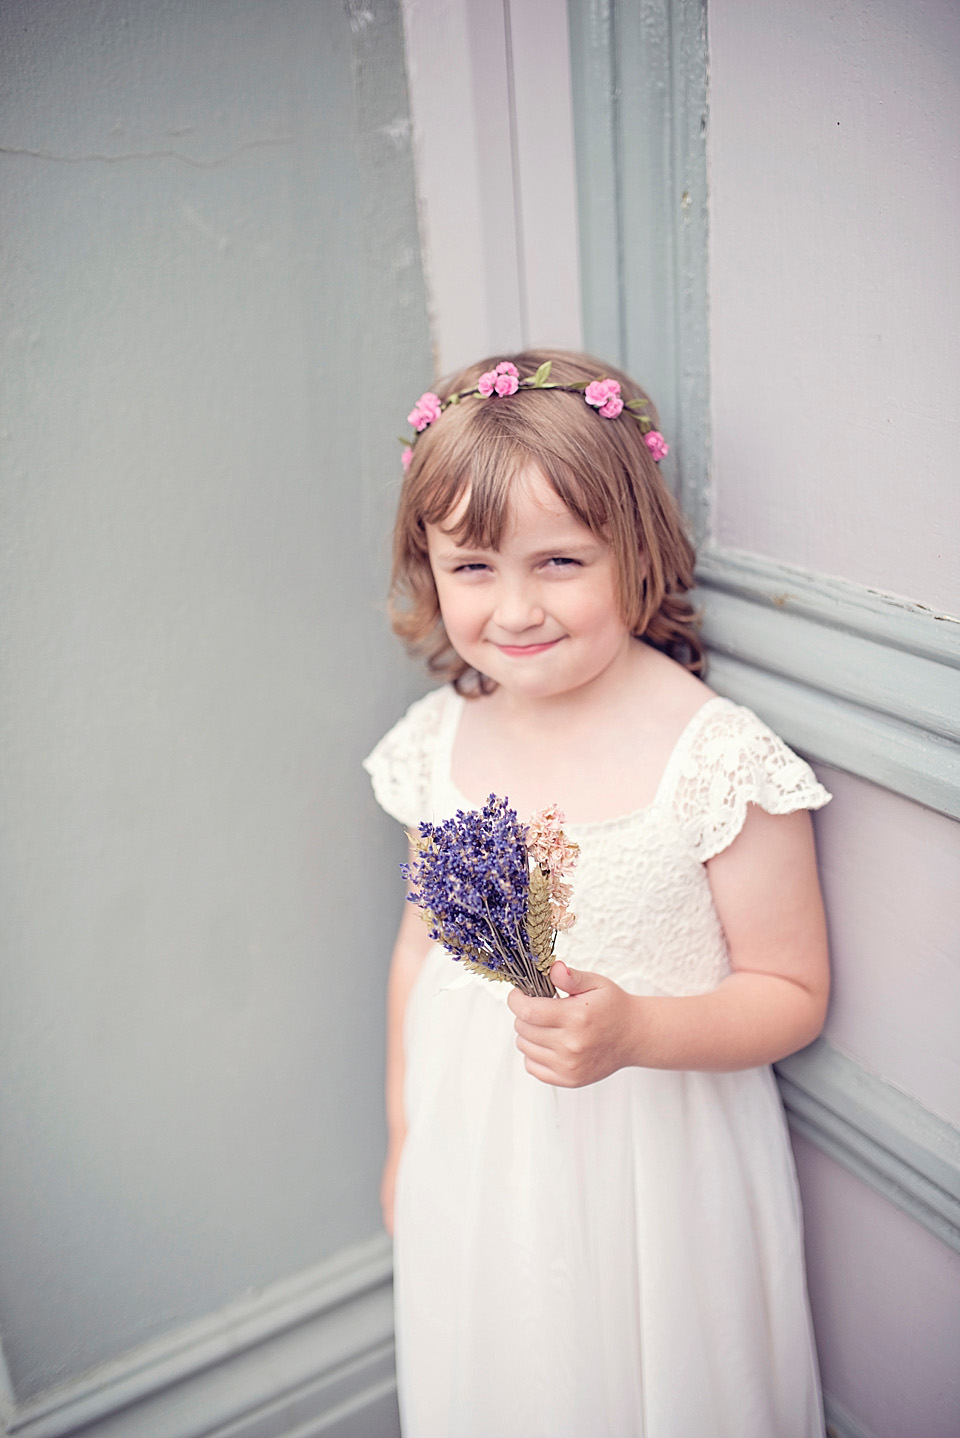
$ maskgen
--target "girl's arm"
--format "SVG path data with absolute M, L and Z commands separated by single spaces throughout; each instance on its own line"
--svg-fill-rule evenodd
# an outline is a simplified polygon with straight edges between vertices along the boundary
M 568 1087 L 584 1086 L 626 1066 L 697 1070 L 733 1070 L 770 1063 L 813 1041 L 823 1026 L 829 989 L 826 929 L 818 880 L 810 819 L 806 811 L 774 817 L 752 804 L 737 840 L 707 864 L 710 887 L 727 939 L 732 972 L 712 992 L 688 998 L 632 996 L 603 976 L 554 966 L 554 982 L 571 996 L 563 1001 L 532 999 L 515 991 L 508 998 L 528 1071 L 545 1082 Z
M 384 1224 L 389 1234 L 393 1234 L 393 1208 L 396 1171 L 406 1134 L 406 1124 L 403 1099 L 405 1060 L 403 1041 L 404 1018 L 409 995 L 431 943 L 427 929 L 421 918 L 420 910 L 408 903 L 404 908 L 390 966 L 387 995 L 386 1102 L 388 1149 L 382 1175 L 380 1195 Z

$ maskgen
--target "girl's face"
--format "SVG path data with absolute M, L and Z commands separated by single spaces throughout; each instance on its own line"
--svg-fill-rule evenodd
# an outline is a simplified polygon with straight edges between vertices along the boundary
M 617 604 L 617 574 L 613 550 L 572 516 L 540 470 L 533 465 L 519 476 L 512 494 L 510 516 L 497 551 L 460 546 L 450 534 L 466 507 L 466 496 L 443 525 L 426 525 L 428 550 L 446 633 L 463 661 L 519 697 L 545 700 L 589 685 L 628 655 L 632 639 Z

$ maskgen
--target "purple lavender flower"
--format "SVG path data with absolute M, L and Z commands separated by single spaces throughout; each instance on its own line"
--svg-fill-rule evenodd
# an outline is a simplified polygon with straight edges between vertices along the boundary
M 422 823 L 414 843 L 417 851 L 412 862 L 401 870 L 410 883 L 409 900 L 424 910 L 432 939 L 441 943 L 455 959 L 489 977 L 512 981 L 530 994 L 555 994 L 551 981 L 539 967 L 531 946 L 526 923 L 530 871 L 525 828 L 505 800 L 491 794 L 481 811 L 463 811 L 437 825 Z

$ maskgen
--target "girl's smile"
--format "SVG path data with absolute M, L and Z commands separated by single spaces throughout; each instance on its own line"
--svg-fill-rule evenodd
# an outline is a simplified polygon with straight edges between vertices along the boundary
M 474 668 L 519 697 L 545 699 L 572 692 L 592 683 L 627 655 L 631 647 L 629 631 L 619 611 L 615 558 L 610 546 L 576 519 L 537 467 L 532 465 L 518 478 L 511 497 L 511 515 L 498 550 L 458 544 L 453 533 L 466 505 L 466 496 L 444 525 L 427 525 L 428 550 L 446 632 L 456 652 Z
M 558 639 L 541 643 L 533 643 L 526 645 L 499 645 L 501 652 L 508 655 L 520 657 L 531 656 L 545 652 L 562 641 Z

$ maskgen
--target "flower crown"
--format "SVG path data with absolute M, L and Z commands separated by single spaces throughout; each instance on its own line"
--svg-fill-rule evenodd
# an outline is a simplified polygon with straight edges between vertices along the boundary
M 586 403 L 595 408 L 600 416 L 606 419 L 616 419 L 624 410 L 640 424 L 644 441 L 657 463 L 667 455 L 669 448 L 662 434 L 654 428 L 652 419 L 642 411 L 650 407 L 647 399 L 622 399 L 620 383 L 612 378 L 600 378 L 591 382 L 564 384 L 550 381 L 552 362 L 548 360 L 539 366 L 534 375 L 521 379 L 515 365 L 508 361 L 498 363 L 495 368 L 481 374 L 474 388 L 453 393 L 442 400 L 432 391 L 425 392 L 418 400 L 407 419 L 416 432 L 412 437 L 399 441 L 406 446 L 402 456 L 403 468 L 408 469 L 413 457 L 413 446 L 421 433 L 439 418 L 446 409 L 467 397 L 476 396 L 483 398 L 512 396 L 520 389 L 548 389 L 583 394 Z

